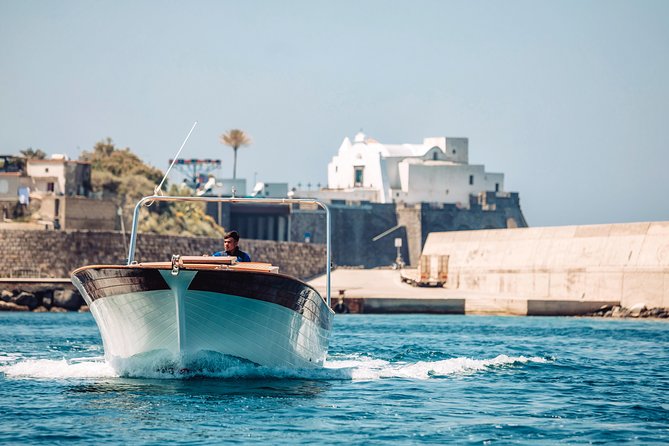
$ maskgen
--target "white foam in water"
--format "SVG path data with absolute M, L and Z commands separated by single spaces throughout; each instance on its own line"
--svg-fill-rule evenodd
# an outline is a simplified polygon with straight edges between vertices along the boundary
M 44 379 L 128 377 L 133 378 L 184 379 L 199 377 L 222 378 L 289 378 L 331 380 L 370 380 L 394 378 L 411 379 L 427 379 L 444 376 L 469 374 L 501 367 L 530 363 L 546 363 L 552 360 L 534 357 L 500 355 L 491 359 L 454 358 L 437 361 L 420 361 L 412 363 L 393 363 L 383 360 L 365 357 L 347 357 L 328 360 L 323 368 L 298 370 L 262 367 L 234 358 L 217 355 L 201 355 L 190 361 L 187 368 L 183 368 L 171 359 L 163 356 L 156 356 L 120 361 L 105 362 L 102 358 L 78 358 L 69 360 L 27 359 L 22 360 L 15 356 L 3 355 L 0 359 L 19 360 L 11 364 L 0 366 L 0 371 L 7 376 Z
M 437 361 L 421 361 L 413 363 L 391 363 L 386 361 L 370 359 L 347 360 L 341 361 L 328 361 L 326 368 L 336 369 L 343 368 L 347 369 L 352 380 L 370 380 L 386 378 L 426 379 L 437 377 L 460 374 L 466 374 L 486 370 L 491 368 L 531 362 L 540 363 L 545 363 L 550 361 L 539 357 L 510 357 L 506 355 L 500 355 L 492 359 L 482 360 L 463 357 Z
M 6 353 L 2 352 L 4 353 L 0 353 L 0 364 L 4 364 L 14 362 L 21 357 L 21 355 L 17 353 Z
M 90 378 L 113 377 L 118 376 L 112 367 L 104 361 L 85 361 L 70 363 L 64 359 L 60 360 L 38 359 L 27 359 L 10 365 L 0 366 L 0 371 L 7 376 L 16 377 L 43 378 L 50 379 L 77 378 Z

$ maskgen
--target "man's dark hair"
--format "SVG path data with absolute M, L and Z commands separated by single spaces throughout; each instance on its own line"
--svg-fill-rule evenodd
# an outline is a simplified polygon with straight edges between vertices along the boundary
M 232 238 L 236 241 L 238 242 L 240 238 L 239 234 L 237 231 L 233 230 L 228 232 L 224 235 L 224 239 L 228 238 Z

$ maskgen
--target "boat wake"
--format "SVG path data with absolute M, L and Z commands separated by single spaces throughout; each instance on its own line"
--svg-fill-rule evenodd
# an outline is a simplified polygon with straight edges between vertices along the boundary
M 114 369 L 102 359 L 92 358 L 87 361 L 70 361 L 63 359 L 59 360 L 45 359 L 22 359 L 12 363 L 0 365 L 0 373 L 2 373 L 7 377 L 46 379 L 89 378 L 109 378 L 118 376 Z
M 522 366 L 528 363 L 547 363 L 554 362 L 556 358 L 549 358 L 499 355 L 490 359 L 477 359 L 461 357 L 435 361 L 401 362 L 392 362 L 364 357 L 327 361 L 326 370 L 343 373 L 347 377 L 354 380 L 371 380 L 389 378 L 422 379 L 427 379 L 470 374 Z
M 366 381 L 382 379 L 434 379 L 526 367 L 530 363 L 545 364 L 554 362 L 556 358 L 550 358 L 500 355 L 489 359 L 476 359 L 464 357 L 453 358 L 436 361 L 394 362 L 354 355 L 329 357 L 322 369 L 291 369 L 263 367 L 236 358 L 217 355 L 201 355 L 184 365 L 168 359 L 156 357 L 135 358 L 121 362 L 110 363 L 99 357 L 54 360 L 50 359 L 25 359 L 18 355 L 0 354 L 0 371 L 6 378 L 61 379 L 140 378 L 163 379 L 229 378 L 240 379 L 302 379 L 325 380 L 355 380 Z

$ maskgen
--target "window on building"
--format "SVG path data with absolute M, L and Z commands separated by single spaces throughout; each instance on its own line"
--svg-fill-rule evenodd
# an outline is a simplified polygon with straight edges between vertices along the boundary
M 354 187 L 361 187 L 363 186 L 364 178 L 364 166 L 355 166 L 354 169 Z
M 433 152 L 433 160 L 437 160 L 438 158 L 438 154 L 435 150 L 435 152 Z
M 45 170 L 45 173 L 47 173 L 49 172 L 49 168 L 45 168 L 44 172 Z
M 48 184 L 47 182 L 47 191 L 50 192 L 54 192 L 54 184 L 53 182 L 49 182 Z
M 472 185 L 474 184 L 474 175 L 470 175 L 469 178 L 469 184 Z
M 495 192 L 499 192 L 499 183 L 495 183 Z

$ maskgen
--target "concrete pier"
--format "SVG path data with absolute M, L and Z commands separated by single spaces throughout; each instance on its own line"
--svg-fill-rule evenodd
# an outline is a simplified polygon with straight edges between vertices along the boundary
M 618 302 L 624 307 L 644 306 L 658 308 L 669 308 L 669 222 L 648 222 L 644 223 L 527 228 L 433 233 L 429 235 L 423 250 L 423 256 L 448 255 L 448 278 L 445 288 L 498 296 L 502 298 L 526 299 L 531 302 L 532 311 L 551 313 L 556 305 L 577 307 L 588 302 Z
M 341 298 L 351 312 L 378 313 L 430 313 L 465 314 L 465 300 L 462 293 L 454 292 L 441 288 L 424 288 L 418 289 L 401 282 L 399 271 L 390 269 L 337 269 L 331 273 L 332 305 L 336 305 Z M 308 283 L 315 287 L 323 297 L 326 292 L 326 278 L 324 274 Z
M 587 314 L 598 310 L 604 306 L 620 305 L 620 301 L 612 300 L 584 301 L 555 301 L 544 299 L 533 299 L 467 290 L 450 289 L 442 287 L 415 287 L 402 282 L 399 271 L 387 269 L 338 269 L 332 273 L 331 283 L 332 289 L 332 302 L 335 306 L 341 299 L 351 313 L 420 313 L 453 314 L 526 315 L 545 315 L 566 316 Z M 309 282 L 325 297 L 325 276 L 321 276 Z
M 414 287 L 401 281 L 399 270 L 334 270 L 332 277 L 332 300 L 337 303 L 341 292 L 345 302 L 350 303 L 351 311 L 397 313 L 415 312 L 532 315 L 579 315 L 592 313 L 604 307 L 621 306 L 627 308 L 669 308 L 669 222 L 645 223 L 442 232 L 429 234 L 421 258 L 428 262 L 431 256 L 447 256 L 447 279 L 443 288 Z M 321 292 L 325 293 L 325 278 L 321 277 L 311 282 Z

